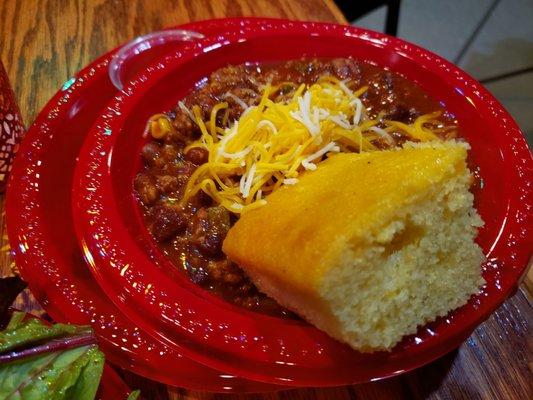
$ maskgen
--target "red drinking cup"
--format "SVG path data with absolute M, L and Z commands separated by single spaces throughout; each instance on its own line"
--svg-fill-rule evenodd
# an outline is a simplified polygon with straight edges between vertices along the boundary
M 0 192 L 4 191 L 6 186 L 7 180 L 11 167 L 14 156 L 23 137 L 25 130 L 17 103 L 7 75 L 2 63 L 0 61 Z

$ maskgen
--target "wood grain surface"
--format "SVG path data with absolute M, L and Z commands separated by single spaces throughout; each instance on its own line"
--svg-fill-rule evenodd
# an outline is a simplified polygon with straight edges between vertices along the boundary
M 217 17 L 240 16 L 263 16 L 345 23 L 344 18 L 331 0 L 308 0 L 304 1 L 278 0 L 199 0 L 195 1 L 165 0 L 0 0 L 0 56 L 11 80 L 25 121 L 30 124 L 40 109 L 62 84 L 78 70 L 96 57 L 137 35 L 186 22 Z M 458 350 L 420 369 L 396 378 L 362 385 L 325 389 L 300 389 L 262 395 L 217 395 L 168 387 L 122 370 L 121 375 L 132 388 L 140 388 L 144 399 L 252 399 L 256 400 L 347 399 L 533 399 L 533 338 L 531 334 L 532 312 L 530 296 L 523 285 L 516 294 L 479 327 Z M 0 223 L 0 277 L 12 274 L 12 261 L 6 251 L 5 218 L 3 214 Z M 18 305 L 28 310 L 39 312 L 39 307 L 27 291 L 18 299 Z M 0 198 L 0 209 L 3 210 L 3 198 Z

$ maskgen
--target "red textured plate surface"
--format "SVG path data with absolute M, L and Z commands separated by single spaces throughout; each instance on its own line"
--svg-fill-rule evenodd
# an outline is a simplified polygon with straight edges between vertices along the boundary
M 71 184 L 78 153 L 87 132 L 104 106 L 117 92 L 108 79 L 107 66 L 113 52 L 110 52 L 81 71 L 72 79 L 50 100 L 28 132 L 16 157 L 7 192 L 7 203 L 6 207 L 9 238 L 18 268 L 38 301 L 56 321 L 92 325 L 99 338 L 99 343 L 109 361 L 146 377 L 172 385 L 198 390 L 217 391 L 261 391 L 278 390 L 282 387 L 241 379 L 200 365 L 144 333 L 121 314 L 100 289 L 88 270 L 75 237 L 71 214 Z M 209 34 L 238 23 L 212 21 L 183 26 L 187 29 L 197 30 Z
M 126 400 L 128 396 L 132 391 L 124 382 L 120 377 L 115 370 L 106 363 L 104 366 L 103 372 L 98 391 L 96 396 L 96 400 Z
M 531 177 L 532 159 L 522 134 L 513 120 L 497 101 L 477 82 L 445 60 L 420 48 L 397 39 L 352 27 L 328 24 L 281 21 L 265 21 L 260 28 L 244 20 L 239 31 L 204 40 L 189 46 L 147 69 L 116 96 L 94 127 L 82 149 L 76 175 L 73 207 L 78 235 L 93 273 L 103 289 L 122 311 L 146 331 L 196 360 L 210 366 L 252 379 L 296 385 L 333 385 L 362 382 L 394 375 L 421 366 L 455 348 L 514 291 L 531 252 Z M 483 267 L 487 286 L 466 305 L 406 338 L 389 353 L 359 354 L 304 322 L 280 319 L 250 312 L 224 302 L 173 273 L 174 268 L 155 247 L 144 226 L 133 195 L 132 181 L 140 162 L 141 134 L 150 115 L 169 109 L 192 88 L 193 84 L 214 70 L 230 63 L 292 59 L 303 56 L 337 57 L 352 56 L 398 72 L 415 82 L 456 116 L 467 140 L 471 143 L 470 161 L 477 167 L 485 185 L 475 193 L 477 207 L 485 223 L 477 238 L 489 260 Z

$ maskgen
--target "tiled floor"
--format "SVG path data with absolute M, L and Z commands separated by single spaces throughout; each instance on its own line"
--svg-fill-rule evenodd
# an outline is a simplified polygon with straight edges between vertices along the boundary
M 519 70 L 528 69 L 529 72 L 487 83 L 486 87 L 496 96 L 514 117 L 524 132 L 531 148 L 533 148 L 533 0 L 402 0 L 401 5 L 398 32 L 398 37 L 422 46 L 454 62 L 479 80 L 487 79 Z M 386 8 L 382 7 L 356 20 L 352 24 L 375 30 L 383 31 Z

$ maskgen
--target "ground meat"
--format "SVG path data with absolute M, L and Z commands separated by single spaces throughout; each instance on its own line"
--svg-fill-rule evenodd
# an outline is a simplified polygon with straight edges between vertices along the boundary
M 403 144 L 408 141 L 415 142 L 418 141 L 409 137 L 402 133 L 396 132 L 392 132 L 391 135 L 397 145 L 403 145 Z
M 210 82 L 209 89 L 220 95 L 227 92 L 229 90 L 238 87 L 245 87 L 255 91 L 258 89 L 257 84 L 257 71 L 253 66 L 242 65 L 238 66 L 228 66 L 213 72 L 210 78 Z
M 184 112 L 181 108 L 176 108 L 175 113 L 174 111 L 175 116 L 173 120 L 173 125 L 175 128 L 175 132 L 168 136 L 168 141 L 172 143 L 183 143 L 189 139 L 194 138 L 199 131 L 197 125 L 193 123 L 189 115 Z
M 191 220 L 190 224 L 191 241 L 203 255 L 214 257 L 221 255 L 222 247 L 222 243 L 230 227 L 230 218 L 229 213 L 225 208 L 219 207 L 211 207 L 206 209 L 202 208 L 198 210 Z
M 174 192 L 178 189 L 179 185 L 179 181 L 177 177 L 176 176 L 168 175 L 159 175 L 161 176 L 157 176 L 157 186 L 161 192 L 168 195 Z
M 173 165 L 174 175 L 180 183 L 181 185 L 185 185 L 188 180 L 190 177 L 194 172 L 196 168 L 196 166 L 190 163 L 186 162 L 178 164 L 177 163 Z
M 255 105 L 259 103 L 260 98 L 259 93 L 254 90 L 248 87 L 238 87 L 230 91 L 233 94 L 249 106 Z
M 210 117 L 210 112 L 214 105 L 222 101 L 223 101 L 222 93 L 217 92 L 219 91 L 205 90 L 201 90 L 196 94 L 195 99 L 195 104 L 199 106 L 200 110 L 200 115 L 204 120 L 208 120 Z M 190 104 L 191 110 L 193 105 L 194 104 Z
M 409 107 L 403 104 L 394 104 L 388 111 L 384 118 L 389 120 L 393 120 L 409 124 L 415 121 L 418 116 L 420 116 L 420 112 L 413 108 L 409 108 Z
M 163 157 L 166 162 L 172 162 L 176 160 L 181 154 L 181 150 L 172 145 L 166 144 L 168 145 L 164 145 L 160 152 L 160 156 Z
M 140 199 L 144 205 L 150 205 L 154 203 L 158 199 L 159 195 L 159 191 L 155 183 L 155 180 L 153 176 L 148 174 L 141 173 L 136 176 L 134 183 L 134 187 Z
M 189 263 L 186 269 L 186 270 L 191 281 L 196 284 L 199 285 L 204 285 L 209 279 L 209 274 L 208 269 L 202 266 L 194 266 Z
M 244 279 L 240 269 L 233 263 L 226 259 L 222 259 L 224 260 L 212 261 L 208 264 L 208 270 L 210 275 L 217 280 L 225 283 L 231 285 L 235 285 L 243 281 Z
M 360 63 L 352 59 L 338 58 L 331 61 L 333 75 L 337 76 L 338 78 L 343 80 L 348 78 L 352 81 L 359 82 L 361 77 L 361 72 Z

